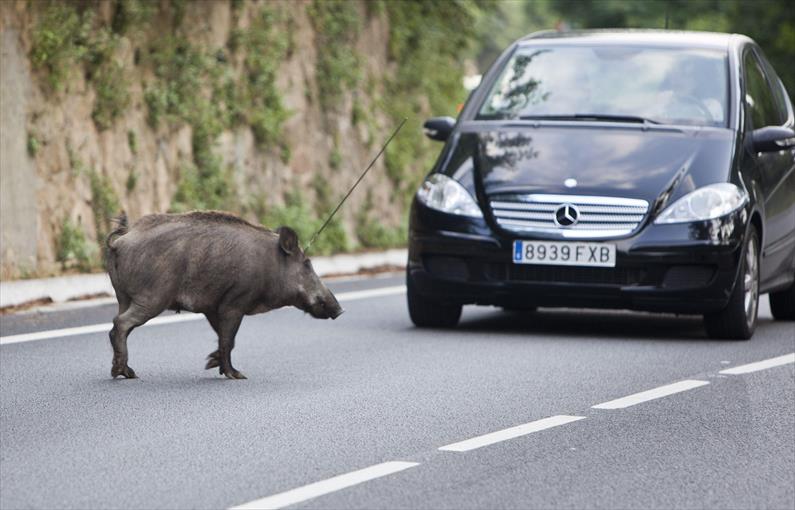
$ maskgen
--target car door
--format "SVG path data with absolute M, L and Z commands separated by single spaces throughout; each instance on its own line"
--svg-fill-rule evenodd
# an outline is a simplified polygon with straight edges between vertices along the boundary
M 752 155 L 760 177 L 758 184 L 762 192 L 765 218 L 760 273 L 762 291 L 792 280 L 795 261 L 795 187 L 795 150 L 790 148 L 774 152 L 757 153 Z M 790 103 L 778 77 L 757 49 L 748 47 L 744 55 L 743 61 L 745 84 L 746 136 L 750 136 L 752 130 L 768 126 L 793 126 L 793 118 Z

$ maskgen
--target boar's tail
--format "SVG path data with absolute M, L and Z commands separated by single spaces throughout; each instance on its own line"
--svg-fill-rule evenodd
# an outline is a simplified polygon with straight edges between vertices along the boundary
M 116 229 L 109 233 L 106 239 L 106 247 L 109 254 L 113 250 L 113 241 L 116 237 L 121 236 L 127 233 L 128 229 L 128 220 L 125 212 L 123 210 L 120 215 L 116 218 L 113 221 L 118 225 Z

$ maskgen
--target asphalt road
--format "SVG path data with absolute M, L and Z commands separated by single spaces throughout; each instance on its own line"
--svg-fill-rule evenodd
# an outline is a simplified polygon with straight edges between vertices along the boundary
M 795 364 L 779 357 L 779 365 L 735 375 L 722 370 L 795 353 L 795 324 L 772 322 L 765 296 L 757 335 L 749 342 L 707 341 L 699 319 L 614 312 L 551 309 L 519 316 L 488 308 L 466 308 L 460 328 L 446 331 L 419 330 L 411 327 L 398 277 L 333 283 L 347 311 L 338 321 L 318 321 L 292 309 L 244 319 L 232 360 L 249 379 L 235 382 L 203 369 L 206 355 L 216 348 L 212 330 L 202 319 L 140 327 L 129 337 L 130 361 L 140 380 L 110 380 L 111 349 L 104 331 L 0 345 L 0 508 L 224 508 L 246 504 L 319 508 L 795 508 Z M 0 317 L 1 337 L 108 322 L 114 316 L 112 305 Z M 641 395 L 626 401 L 617 399 L 660 387 L 667 396 Z M 384 287 L 393 289 L 380 297 L 352 292 Z

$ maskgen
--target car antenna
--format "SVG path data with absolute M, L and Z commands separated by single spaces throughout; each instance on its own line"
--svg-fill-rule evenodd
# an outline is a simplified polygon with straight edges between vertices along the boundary
M 380 150 L 367 167 L 340 202 L 327 218 L 323 224 L 313 235 L 305 247 L 303 252 L 307 252 L 316 239 L 327 226 L 343 204 L 362 180 L 378 159 L 383 153 L 389 144 L 406 122 L 407 118 L 404 117 L 392 134 L 386 141 Z

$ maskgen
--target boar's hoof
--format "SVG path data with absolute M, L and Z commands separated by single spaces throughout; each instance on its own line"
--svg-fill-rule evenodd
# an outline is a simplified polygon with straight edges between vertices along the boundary
M 113 366 L 112 371 L 111 369 L 111 374 L 114 379 L 120 375 L 128 379 L 133 379 L 137 378 L 135 372 L 128 366 Z
M 205 369 L 209 369 L 213 368 L 220 367 L 220 353 L 216 350 L 207 356 L 207 361 L 208 360 L 206 364 Z
M 225 371 L 224 374 L 227 378 L 232 379 L 248 379 L 242 373 L 235 369 L 230 369 L 232 370 Z

